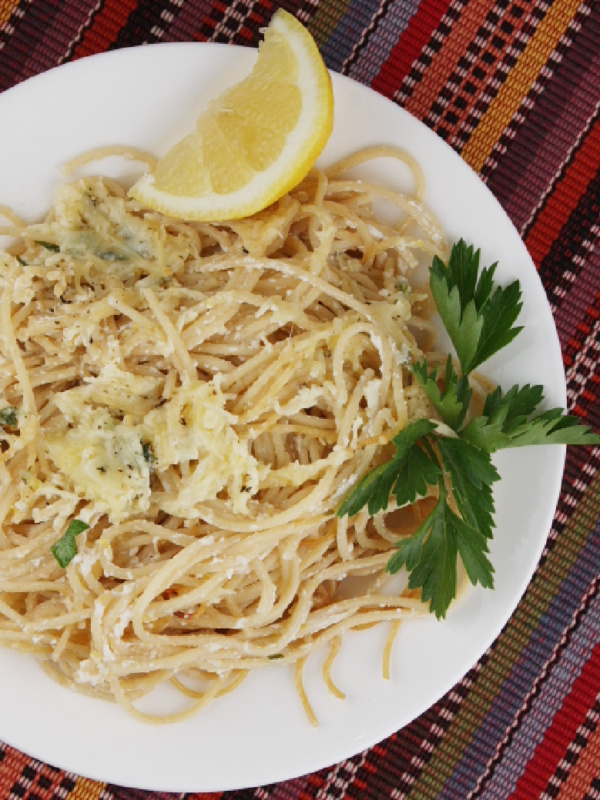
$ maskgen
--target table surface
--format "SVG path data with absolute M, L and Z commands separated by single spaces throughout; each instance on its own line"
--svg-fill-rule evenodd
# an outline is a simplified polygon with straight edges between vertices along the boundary
M 569 409 L 599 430 L 600 352 L 600 3 L 595 0 L 308 0 L 276 4 L 267 0 L 64 0 L 0 0 L 0 91 L 62 63 L 107 50 L 163 41 L 218 41 L 253 46 L 279 4 L 299 17 L 311 31 L 329 68 L 345 74 L 387 96 L 432 128 L 478 173 L 508 213 L 531 254 L 551 305 L 563 352 Z M 201 798 L 257 798 L 339 800 L 343 798 L 448 799 L 502 798 L 579 800 L 600 798 L 600 447 L 569 448 L 561 495 L 547 544 L 529 589 L 496 641 L 461 682 L 418 719 L 371 749 L 322 771 L 286 783 L 232 792 L 186 795 Z M 0 743 L 0 798 L 100 799 L 168 797 L 100 783 L 54 768 Z

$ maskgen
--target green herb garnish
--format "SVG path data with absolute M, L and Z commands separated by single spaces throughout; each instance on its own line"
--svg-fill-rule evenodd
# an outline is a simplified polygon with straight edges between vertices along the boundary
M 337 516 L 354 515 L 366 505 L 371 516 L 386 509 L 393 495 L 399 508 L 427 495 L 428 487 L 437 486 L 439 494 L 435 507 L 412 536 L 400 540 L 386 567 L 393 574 L 406 565 L 411 590 L 419 588 L 423 599 L 438 618 L 444 618 L 457 590 L 457 560 L 460 555 L 470 582 L 492 589 L 494 569 L 488 557 L 488 544 L 495 526 L 492 486 L 500 478 L 490 455 L 503 448 L 542 444 L 600 445 L 600 438 L 577 418 L 557 409 L 536 413 L 543 399 L 542 386 L 514 386 L 505 393 L 499 388 L 488 394 L 481 414 L 465 423 L 472 396 L 468 374 L 512 341 L 522 329 L 514 325 L 522 307 L 520 286 L 517 280 L 505 288 L 493 286 L 494 265 L 479 272 L 480 252 L 460 241 L 453 247 L 447 266 L 437 256 L 433 261 L 430 278 L 431 288 L 437 309 L 456 351 L 462 372 L 459 376 L 449 355 L 440 388 L 437 370 L 430 370 L 425 359 L 412 365 L 412 371 L 446 428 L 441 430 L 435 422 L 423 419 L 409 424 L 391 440 L 396 449 L 391 459 L 372 470 L 352 490 L 338 509 Z M 450 488 L 458 514 L 449 505 Z
M 147 442 L 142 442 L 142 453 L 144 459 L 152 470 L 157 460 L 152 448 L 151 443 Z
M 75 537 L 85 530 L 89 529 L 89 525 L 78 519 L 73 519 L 70 523 L 62 537 L 51 547 L 51 551 L 59 565 L 64 568 L 70 563 L 77 553 L 77 547 Z
M 18 413 L 18 409 L 13 406 L 9 406 L 0 410 L 0 426 L 5 427 L 14 427 L 17 425 Z
M 55 243 L 43 240 L 36 240 L 35 243 L 39 245 L 52 252 L 60 252 L 60 246 Z

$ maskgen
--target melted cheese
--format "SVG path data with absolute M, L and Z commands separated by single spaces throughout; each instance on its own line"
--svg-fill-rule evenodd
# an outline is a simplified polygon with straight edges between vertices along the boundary
M 158 477 L 175 467 L 177 481 L 170 472 L 169 491 L 159 491 L 153 499 L 160 509 L 185 518 L 201 517 L 199 505 L 226 490 L 234 512 L 245 513 L 250 497 L 258 491 L 260 479 L 269 471 L 250 454 L 247 442 L 241 441 L 233 427 L 237 418 L 225 410 L 225 398 L 214 384 L 195 381 L 176 390 L 170 400 L 148 411 L 149 398 L 156 397 L 156 382 L 149 378 L 140 378 L 122 371 L 114 365 L 108 365 L 85 385 L 58 394 L 54 401 L 62 416 L 50 428 L 46 441 L 48 454 L 76 492 L 92 503 L 95 511 L 108 514 L 112 522 L 120 522 L 137 513 L 147 511 L 151 501 L 151 472 L 155 471 Z M 120 418 L 125 410 L 131 411 Z
M 47 439 L 49 453 L 56 465 L 81 495 L 92 501 L 98 511 L 107 512 L 113 522 L 121 522 L 133 513 L 147 511 L 150 499 L 149 466 L 144 456 L 142 442 L 136 426 L 115 420 L 106 408 L 83 405 L 80 393 L 66 391 L 58 396 L 56 402 L 65 417 L 62 424 L 54 425 Z M 65 418 L 73 427 L 64 426 Z

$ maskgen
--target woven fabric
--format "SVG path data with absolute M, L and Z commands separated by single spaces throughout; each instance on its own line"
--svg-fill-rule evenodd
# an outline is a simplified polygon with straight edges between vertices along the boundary
M 599 430 L 600 354 L 600 4 L 595 0 L 309 0 L 279 3 L 257 0 L 0 0 L 0 91 L 56 65 L 102 51 L 160 41 L 215 41 L 254 46 L 278 4 L 295 14 L 312 32 L 330 69 L 342 72 L 387 96 L 431 127 L 478 172 L 512 219 L 533 258 L 550 301 L 564 354 L 569 408 Z M 207 800 L 334 800 L 368 798 L 470 800 L 485 798 L 592 800 L 600 795 L 600 449 L 569 448 L 560 501 L 544 553 L 528 590 L 498 639 L 466 677 L 421 717 L 372 749 L 315 774 L 277 785 L 234 792 L 186 795 Z M 0 746 L 0 798 L 115 800 L 170 796 L 105 785 L 42 764 L 8 746 Z

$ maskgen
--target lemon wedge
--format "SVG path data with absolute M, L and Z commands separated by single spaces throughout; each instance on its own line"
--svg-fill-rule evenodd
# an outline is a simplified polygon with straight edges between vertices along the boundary
M 300 182 L 311 168 L 327 142 L 333 126 L 333 95 L 330 76 L 314 41 L 307 29 L 288 12 L 280 8 L 273 16 L 260 45 L 256 64 L 248 77 L 213 100 L 197 120 L 196 129 L 172 147 L 151 172 L 146 174 L 131 187 L 129 194 L 148 207 L 174 217 L 190 220 L 211 221 L 246 217 L 268 206 Z

